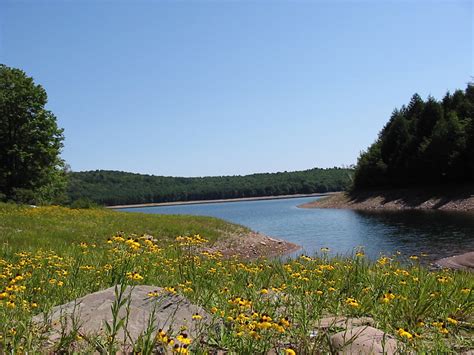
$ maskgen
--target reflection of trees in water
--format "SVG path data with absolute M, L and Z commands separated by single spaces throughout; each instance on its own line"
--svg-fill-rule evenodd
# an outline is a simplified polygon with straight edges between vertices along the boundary
M 438 211 L 356 211 L 356 214 L 370 223 L 381 225 L 387 230 L 378 237 L 392 245 L 403 253 L 405 250 L 414 253 L 429 252 L 431 259 L 474 250 L 474 215 L 467 213 L 450 212 Z

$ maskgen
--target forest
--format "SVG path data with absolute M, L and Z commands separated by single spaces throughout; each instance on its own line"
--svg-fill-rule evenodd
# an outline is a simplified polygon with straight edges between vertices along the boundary
M 380 132 L 376 141 L 364 152 L 360 155 L 355 170 L 353 186 L 354 190 L 377 188 L 409 187 L 425 185 L 466 184 L 474 182 L 474 85 L 470 82 L 465 90 L 458 90 L 453 93 L 448 93 L 439 101 L 430 96 L 425 102 L 418 94 L 413 95 L 408 105 L 394 110 L 389 121 Z
M 105 205 L 133 204 L 180 201 L 221 199 L 281 195 L 304 194 L 344 190 L 350 186 L 353 169 L 335 168 L 325 169 L 316 168 L 303 171 L 253 174 L 244 176 L 192 177 L 193 178 L 157 176 L 114 171 L 101 170 L 69 173 L 68 198 L 71 203 L 79 201 L 91 201 L 98 204 Z

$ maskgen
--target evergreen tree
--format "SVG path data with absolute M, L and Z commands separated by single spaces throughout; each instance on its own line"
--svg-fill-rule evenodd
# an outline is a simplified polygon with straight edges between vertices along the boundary
M 457 90 L 452 95 L 448 92 L 440 102 L 429 96 L 425 103 L 418 94 L 413 95 L 408 105 L 393 111 L 391 118 L 379 134 L 378 140 L 365 152 L 361 154 L 355 171 L 354 184 L 355 188 L 365 188 L 381 186 L 408 186 L 418 184 L 433 183 L 474 182 L 474 86 L 470 83 L 465 91 Z

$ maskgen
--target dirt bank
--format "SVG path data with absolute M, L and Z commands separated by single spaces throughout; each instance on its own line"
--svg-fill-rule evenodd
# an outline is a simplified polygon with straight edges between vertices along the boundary
M 362 191 L 350 193 L 345 192 L 337 193 L 322 199 L 298 206 L 304 208 L 343 208 L 363 210 L 404 210 L 411 209 L 434 210 L 459 211 L 465 211 L 474 212 L 474 185 L 461 185 L 457 186 L 420 188 L 413 188 L 385 190 Z
M 260 233 L 251 232 L 229 235 L 221 238 L 212 245 L 202 249 L 211 252 L 220 252 L 223 256 L 227 258 L 235 256 L 242 259 L 257 259 L 263 257 L 270 257 L 279 256 L 291 253 L 300 249 L 301 247 L 293 243 L 286 241 L 269 237 Z

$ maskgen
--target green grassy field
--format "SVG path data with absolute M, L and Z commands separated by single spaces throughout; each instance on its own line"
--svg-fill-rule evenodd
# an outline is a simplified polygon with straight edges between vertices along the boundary
M 155 215 L 139 213 L 128 213 L 102 209 L 71 209 L 54 206 L 50 207 L 34 208 L 9 204 L 0 204 L 0 241 L 3 253 L 11 251 L 26 250 L 34 250 L 38 248 L 50 248 L 56 251 L 60 251 L 69 246 L 72 242 L 85 241 L 89 243 L 100 242 L 120 231 L 126 234 L 148 234 L 161 239 L 164 243 L 169 242 L 179 235 L 191 235 L 200 233 L 204 235 L 211 241 L 230 233 L 247 232 L 247 228 L 210 217 L 161 215 Z
M 319 256 L 305 256 L 292 260 L 262 260 L 247 262 L 234 259 L 224 260 L 219 255 L 200 252 L 199 247 L 227 234 L 242 231 L 242 227 L 211 218 L 130 214 L 104 210 L 74 210 L 57 207 L 34 208 L 0 205 L 0 241 L 3 247 L 0 262 L 0 352 L 44 352 L 44 329 L 39 329 L 31 320 L 32 316 L 83 295 L 121 283 L 154 285 L 167 288 L 168 292 L 181 294 L 203 307 L 225 325 L 218 331 L 214 328 L 206 330 L 206 342 L 194 338 L 186 348 L 178 334 L 160 334 L 153 338 L 153 348 L 165 353 L 211 353 L 219 348 L 240 354 L 258 354 L 274 350 L 278 353 L 328 353 L 332 351 L 328 338 L 336 330 L 314 332 L 321 317 L 331 315 L 357 317 L 368 316 L 374 319 L 374 326 L 398 338 L 401 352 L 454 353 L 473 348 L 474 275 L 466 272 L 430 271 L 418 265 L 423 255 L 411 256 L 409 266 L 397 263 L 398 255 L 388 255 L 373 262 L 368 261 L 362 251 L 348 259 L 330 259 L 323 250 Z M 115 349 L 107 334 L 89 345 L 79 333 L 65 338 L 52 350 L 69 352 L 80 341 L 84 352 L 105 349 Z M 145 233 L 155 236 L 156 241 L 148 241 L 140 236 Z M 136 351 L 147 354 L 149 350 L 136 343 Z M 173 339 L 178 348 L 171 347 L 165 340 Z

